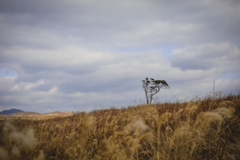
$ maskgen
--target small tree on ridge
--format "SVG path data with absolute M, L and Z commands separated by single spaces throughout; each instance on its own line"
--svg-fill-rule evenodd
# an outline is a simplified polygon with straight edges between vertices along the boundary
M 147 104 L 151 104 L 153 96 L 154 95 L 159 92 L 161 88 L 166 89 L 170 88 L 166 81 L 164 80 L 155 80 L 152 78 L 150 78 L 150 81 L 147 76 L 145 80 L 142 80 L 143 88 L 145 92 Z

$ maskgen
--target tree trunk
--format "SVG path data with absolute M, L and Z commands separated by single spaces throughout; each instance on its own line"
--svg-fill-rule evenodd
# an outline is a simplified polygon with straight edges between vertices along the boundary
M 146 89 L 145 90 L 146 100 L 147 104 L 149 104 L 149 102 Z
M 150 97 L 150 101 L 149 99 L 150 102 L 150 106 L 151 104 L 153 95 L 151 93 Z

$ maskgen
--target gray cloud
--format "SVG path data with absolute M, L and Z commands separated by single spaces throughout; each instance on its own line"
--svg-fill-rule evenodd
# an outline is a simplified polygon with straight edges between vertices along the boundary
M 221 68 L 221 71 L 225 72 L 230 70 L 232 71 L 239 72 L 240 62 L 240 49 L 237 47 L 228 43 L 222 43 L 218 44 L 207 44 L 196 46 L 189 46 L 182 48 L 173 50 L 172 59 L 172 66 L 177 67 L 178 67 L 184 70 L 191 69 L 195 70 L 198 69 L 207 70 L 213 68 Z
M 239 42 L 240 15 L 239 13 L 240 5 L 238 1 L 209 0 L 194 2 L 186 0 L 180 2 L 176 0 L 166 1 L 124 1 L 71 0 L 67 1 L 59 0 L 48 1 L 10 0 L 1 2 L 0 9 L 0 68 L 7 68 L 11 75 L 1 71 L 0 83 L 1 89 L 0 111 L 11 107 L 42 112 L 58 110 L 91 110 L 100 105 L 105 107 L 126 105 L 136 100 L 145 99 L 140 80 L 148 76 L 157 79 L 165 79 L 172 89 L 162 91 L 158 94 L 162 101 L 171 99 L 175 96 L 181 98 L 190 94 L 204 94 L 212 90 L 212 81 L 215 77 L 217 88 L 222 90 L 238 88 L 239 84 L 239 61 L 240 57 Z M 17 77 L 6 77 L 16 74 Z
M 1 8 L 2 14 L 2 30 L 1 34 L 6 38 L 4 42 L 10 44 L 14 44 L 12 41 L 15 39 L 15 44 L 26 45 L 48 47 L 52 46 L 57 47 L 62 44 L 75 43 L 87 44 L 95 42 L 110 47 L 114 47 L 119 46 L 124 48 L 128 47 L 151 46 L 157 46 L 162 44 L 183 45 L 230 41 L 234 42 L 239 41 L 239 3 L 235 1 L 203 1 L 199 2 L 183 1 L 180 3 L 176 1 L 167 2 L 161 1 L 142 1 L 137 3 L 133 1 L 123 1 L 119 2 L 107 1 L 53 1 L 49 2 L 41 1 L 19 1 L 15 2 L 8 1 L 4 1 Z

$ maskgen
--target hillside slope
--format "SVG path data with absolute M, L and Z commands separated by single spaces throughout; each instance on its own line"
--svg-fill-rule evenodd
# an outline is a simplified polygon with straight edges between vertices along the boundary
M 190 159 L 194 160 L 211 159 L 230 159 L 240 159 L 240 99 L 240 95 L 235 96 L 229 95 L 230 96 L 213 99 L 208 97 L 197 102 L 181 103 L 169 103 L 149 105 L 140 105 L 123 109 L 113 109 L 95 111 L 91 113 L 80 113 L 67 117 L 60 117 L 44 120 L 13 120 L 11 123 L 7 121 L 0 121 L 0 138 L 0 151 L 9 159 L 45 159 L 49 160 L 56 159 L 74 159 L 124 160 L 123 159 L 131 160 L 135 159 L 140 160 L 173 160 L 177 159 L 181 160 Z M 22 135 L 17 138 L 9 135 Z

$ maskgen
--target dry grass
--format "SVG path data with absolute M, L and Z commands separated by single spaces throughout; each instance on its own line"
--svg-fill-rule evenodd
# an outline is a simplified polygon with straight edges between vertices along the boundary
M 61 117 L 68 117 L 73 115 L 73 112 L 65 111 L 56 111 L 56 112 L 41 114 L 34 112 L 20 112 L 7 115 L 0 115 L 0 120 L 4 120 L 6 119 L 11 120 L 9 119 L 14 120 L 22 119 L 33 120 L 43 120 L 52 119 L 58 117 L 58 118 Z
M 182 160 L 191 159 L 232 160 L 240 159 L 240 95 L 228 95 L 228 96 L 214 99 L 207 97 L 203 101 L 184 103 L 169 103 L 149 105 L 141 105 L 120 109 L 113 109 L 95 111 L 88 113 L 78 113 L 74 115 L 66 117 L 57 117 L 50 119 L 36 120 L 20 119 L 8 121 L 0 121 L 0 159 L 7 160 L 9 159 L 40 160 L 46 159 L 51 160 L 81 159 L 124 160 L 122 159 L 130 160 L 134 159 L 141 160 L 145 159 L 154 160 Z

